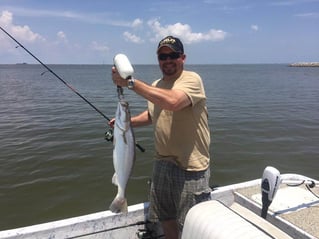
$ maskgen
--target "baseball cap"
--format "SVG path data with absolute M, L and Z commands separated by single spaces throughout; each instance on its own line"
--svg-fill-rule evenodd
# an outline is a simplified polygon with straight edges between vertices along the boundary
M 167 36 L 159 42 L 158 46 L 157 51 L 158 52 L 160 48 L 166 46 L 172 49 L 173 51 L 178 52 L 184 54 L 184 50 L 183 45 L 179 38 L 178 38 L 171 36 Z

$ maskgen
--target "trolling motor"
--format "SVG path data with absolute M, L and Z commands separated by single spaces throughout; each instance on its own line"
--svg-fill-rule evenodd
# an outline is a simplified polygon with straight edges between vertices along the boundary
M 265 219 L 266 219 L 268 210 L 269 207 L 272 202 L 279 187 L 280 181 L 280 173 L 276 168 L 269 166 L 267 167 L 266 167 L 263 173 L 261 186 L 262 198 L 262 206 L 261 217 Z

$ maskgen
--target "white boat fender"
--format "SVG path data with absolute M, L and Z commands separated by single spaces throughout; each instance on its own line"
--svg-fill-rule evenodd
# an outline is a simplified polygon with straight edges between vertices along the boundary
M 267 221 L 248 210 L 244 211 L 243 215 L 239 214 L 237 208 L 229 207 L 216 200 L 210 200 L 212 201 L 203 202 L 196 205 L 190 209 L 186 216 L 181 239 L 192 239 L 196 238 L 205 239 L 236 239 L 240 238 L 251 239 L 292 239 L 290 236 L 276 228 Z
M 122 78 L 127 79 L 133 78 L 132 77 L 133 72 L 134 74 L 134 70 L 129 60 L 126 55 L 120 53 L 116 55 L 113 60 L 114 64 L 114 65 Z

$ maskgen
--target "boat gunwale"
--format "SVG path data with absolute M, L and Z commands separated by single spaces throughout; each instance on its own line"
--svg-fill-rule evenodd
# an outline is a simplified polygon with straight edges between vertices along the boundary
M 19 228 L 0 231 L 0 239 L 19 238 L 33 238 L 34 235 L 38 235 L 38 238 L 53 238 L 52 235 L 63 235 L 63 238 L 77 237 L 82 234 L 87 235 L 102 232 L 119 228 L 119 226 L 125 224 L 129 226 L 132 225 L 143 227 L 138 225 L 142 221 L 146 222 L 149 203 L 149 201 L 129 206 L 127 214 L 115 214 L 108 210 L 85 215 L 38 224 Z M 212 200 L 218 200 L 222 201 L 229 206 L 235 201 L 235 191 L 244 188 L 261 185 L 261 179 L 256 179 L 247 181 L 225 186 L 217 187 L 211 192 Z M 281 174 L 281 178 L 285 179 L 306 180 L 311 180 L 318 182 L 317 180 L 298 174 Z M 269 213 L 271 218 L 275 217 L 274 213 Z M 68 234 L 66 237 L 65 229 L 70 229 L 72 230 L 67 230 Z

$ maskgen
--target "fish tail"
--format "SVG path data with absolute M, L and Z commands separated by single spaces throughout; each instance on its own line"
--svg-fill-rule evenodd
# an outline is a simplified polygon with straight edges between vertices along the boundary
M 114 213 L 118 213 L 122 212 L 123 213 L 127 213 L 128 211 L 127 201 L 126 198 L 116 197 L 115 198 L 111 204 L 109 209 Z

